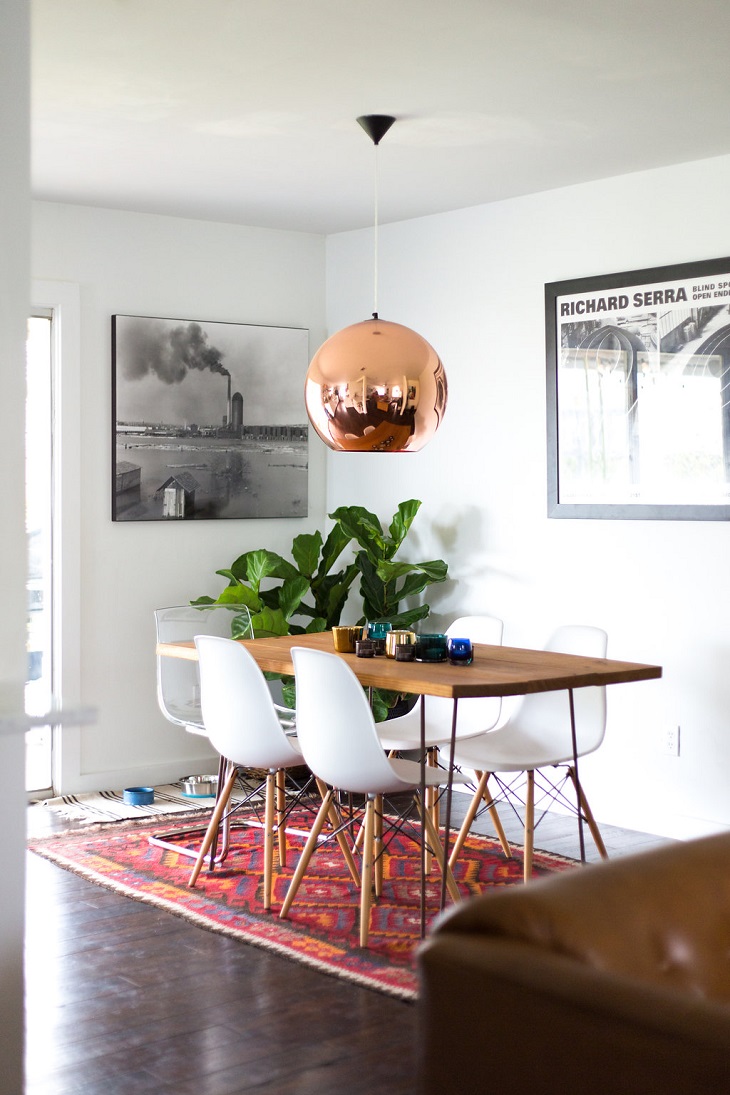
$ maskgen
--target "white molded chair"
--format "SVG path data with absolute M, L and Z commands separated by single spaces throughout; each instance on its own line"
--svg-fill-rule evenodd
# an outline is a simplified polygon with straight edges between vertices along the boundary
M 499 721 L 502 703 L 499 697 L 478 697 L 459 700 L 455 742 L 481 734 L 492 729 Z M 453 699 L 428 695 L 425 699 L 425 745 L 430 766 L 438 765 L 438 748 L 450 746 L 454 704 Z M 419 702 L 408 714 L 376 724 L 382 746 L 389 754 L 420 750 L 421 742 L 421 707 Z M 471 615 L 457 618 L 446 630 L 447 636 L 470 638 L 474 644 L 501 645 L 504 625 L 501 619 L 487 615 Z M 489 812 L 506 855 L 510 856 L 510 847 L 496 808 L 491 806 Z M 429 806 L 433 812 L 434 823 L 438 829 L 439 819 L 438 800 L 435 791 L 429 794 Z M 426 861 L 430 868 L 430 856 Z
M 459 700 L 456 734 L 457 741 L 480 734 L 493 728 L 499 720 L 501 708 L 501 698 L 484 697 Z M 404 752 L 420 748 L 420 703 L 405 715 L 377 724 L 378 733 L 383 747 L 388 751 Z M 435 747 L 450 743 L 453 711 L 453 700 L 442 697 L 428 696 L 425 701 L 425 748 Z M 491 645 L 501 645 L 503 633 L 503 621 L 495 617 L 483 615 L 459 617 L 446 630 L 446 635 L 469 638 L 475 643 Z
M 199 634 L 195 637 L 200 675 L 201 705 L 205 729 L 213 745 L 227 761 L 226 782 L 219 794 L 188 885 L 194 887 L 206 856 L 217 837 L 218 830 L 229 803 L 240 768 L 266 769 L 266 785 L 264 831 L 264 908 L 271 907 L 274 831 L 278 833 L 280 862 L 283 867 L 286 859 L 284 785 L 286 769 L 303 765 L 304 761 L 295 737 L 286 733 L 280 723 L 266 679 L 251 654 L 239 643 L 227 638 Z
M 421 771 L 417 761 L 386 758 L 365 692 L 347 663 L 335 654 L 294 646 L 292 650 L 297 694 L 297 730 L 299 746 L 311 771 L 329 787 L 294 874 L 279 916 L 287 916 L 317 845 L 322 828 L 335 802 L 335 790 L 365 796 L 360 915 L 360 945 L 365 948 L 368 939 L 373 878 L 376 896 L 382 892 L 383 796 L 408 792 L 416 803 L 429 844 L 447 878 L 449 891 L 455 902 L 460 898 L 451 872 L 444 862 L 444 852 L 428 812 L 421 807 L 419 790 Z M 430 768 L 426 773 L 427 787 L 444 781 L 444 773 Z
M 491 806 L 501 799 L 516 799 L 524 805 L 524 879 L 529 881 L 532 871 L 536 774 L 542 798 L 568 806 L 586 821 L 601 856 L 607 858 L 606 850 L 575 771 L 570 712 L 569 692 L 564 690 L 531 694 L 524 697 L 514 714 L 496 730 L 457 743 L 455 762 L 460 769 L 470 769 L 477 774 L 478 784 L 450 857 L 452 867 L 481 806 Z M 606 722 L 606 687 L 579 687 L 573 691 L 577 757 L 596 751 L 604 738 Z M 546 645 L 545 650 L 601 658 L 606 656 L 607 633 L 594 626 L 568 625 L 557 628 Z M 494 773 L 525 773 L 526 787 L 524 802 L 515 792 L 516 780 L 508 784 Z M 561 792 L 568 778 L 572 781 L 576 792 L 577 807 Z M 563 769 L 564 775 L 559 784 L 548 779 L 545 769 L 558 766 Z M 494 775 L 501 792 L 493 796 L 489 790 L 489 779 Z

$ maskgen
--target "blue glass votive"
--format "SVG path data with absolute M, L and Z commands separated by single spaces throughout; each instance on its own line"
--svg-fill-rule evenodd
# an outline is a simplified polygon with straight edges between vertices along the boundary
M 367 622 L 366 629 L 366 638 L 376 640 L 382 640 L 384 644 L 387 634 L 391 631 L 392 625 L 389 621 L 381 620 L 375 620 Z
M 449 662 L 453 665 L 468 665 L 472 663 L 473 659 L 473 646 L 470 639 L 461 637 L 450 637 L 447 644 L 448 658 Z

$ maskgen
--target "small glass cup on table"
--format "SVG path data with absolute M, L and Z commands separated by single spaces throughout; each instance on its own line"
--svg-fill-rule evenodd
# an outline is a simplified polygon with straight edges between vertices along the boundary
M 464 637 L 449 637 L 447 644 L 447 653 L 450 664 L 455 665 L 470 665 L 473 661 L 473 645 L 471 639 Z

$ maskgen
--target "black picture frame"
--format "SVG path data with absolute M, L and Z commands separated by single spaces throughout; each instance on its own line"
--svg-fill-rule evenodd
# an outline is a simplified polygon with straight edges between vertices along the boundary
M 730 332 L 730 257 L 554 282 L 545 285 L 547 435 L 547 513 L 550 518 L 665 520 L 730 520 Z
M 299 328 L 115 314 L 111 318 L 112 395 L 112 520 L 116 522 L 284 518 L 308 516 L 309 425 L 304 402 L 304 384 L 308 363 L 308 330 Z

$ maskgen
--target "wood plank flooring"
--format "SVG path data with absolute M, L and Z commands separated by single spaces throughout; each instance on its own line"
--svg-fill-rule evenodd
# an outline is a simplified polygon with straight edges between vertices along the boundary
M 416 1073 L 417 1007 L 328 976 L 259 949 L 206 931 L 170 914 L 102 889 L 30 853 L 28 857 L 27 990 L 27 1095 L 143 1095 L 150 1092 L 180 1095 L 349 1095 L 416 1095 Z M 536 847 L 578 857 L 576 820 L 552 815 L 537 829 Z M 661 838 L 600 826 L 610 855 L 623 855 L 666 842 Z M 31 835 L 69 826 L 68 822 L 55 823 L 35 807 L 28 810 Z M 520 824 L 504 816 L 509 838 L 521 843 Z M 455 820 L 463 809 L 462 796 L 455 796 Z M 586 835 L 588 858 L 595 858 L 590 836 Z

